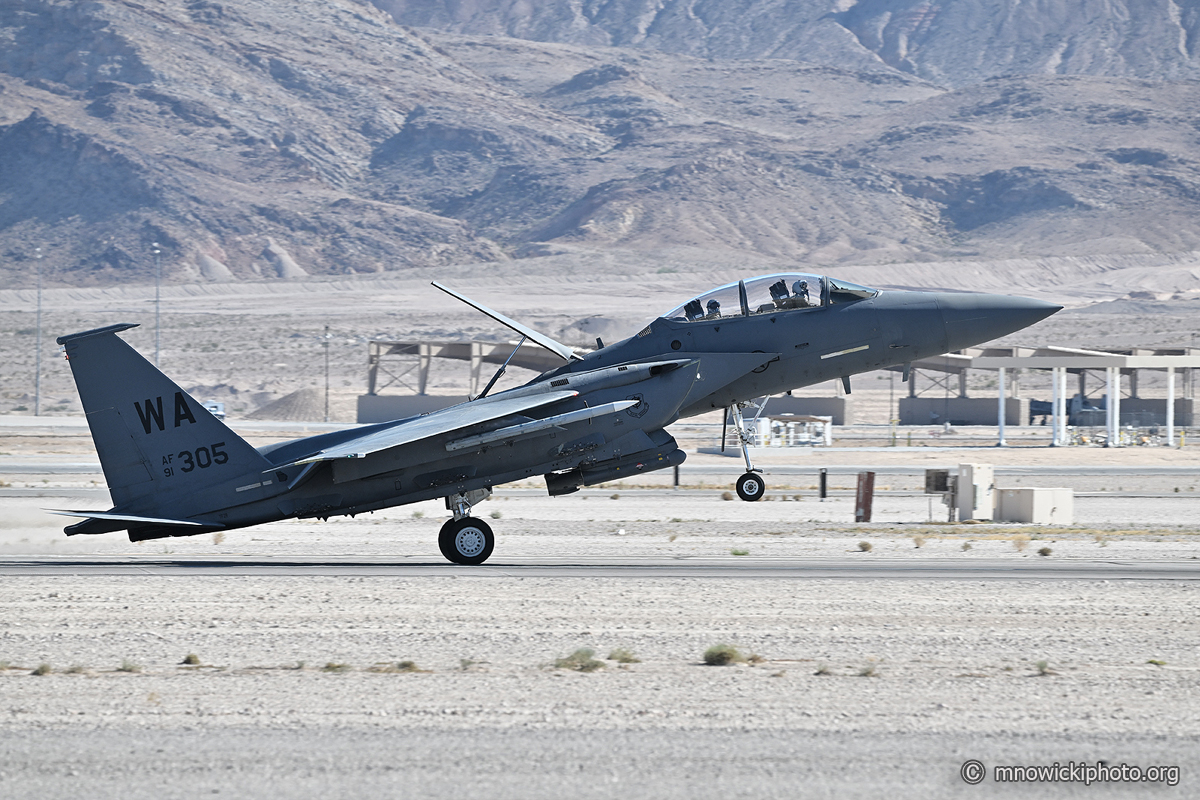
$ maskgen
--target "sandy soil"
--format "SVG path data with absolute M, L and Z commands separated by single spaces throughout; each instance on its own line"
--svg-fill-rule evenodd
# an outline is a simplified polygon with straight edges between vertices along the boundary
M 765 579 L 57 577 L 9 576 L 0 585 L 0 754 L 0 778 L 10 796 L 191 797 L 200 794 L 330 797 L 402 792 L 429 797 L 713 797 L 876 796 L 887 790 L 923 797 L 961 797 L 960 764 L 975 757 L 988 765 L 1080 761 L 1183 766 L 1183 782 L 1162 796 L 1192 796 L 1200 741 L 1195 613 L 1200 583 L 1192 581 L 769 580 Z M 733 558 L 803 561 L 848 555 L 905 560 L 968 558 L 1154 561 L 1199 558 L 1194 448 L 921 448 L 952 443 L 926 430 L 909 449 L 864 447 L 762 454 L 776 500 L 752 505 L 720 500 L 740 460 L 716 455 L 690 456 L 681 492 L 614 486 L 551 500 L 542 489 L 510 487 L 478 509 L 498 530 L 497 561 L 563 556 L 600 560 Z M 119 554 L 134 560 L 171 554 L 390 555 L 419 563 L 439 560 L 433 539 L 446 511 L 434 502 L 328 523 L 291 521 L 227 534 L 131 545 L 116 535 L 69 539 L 42 507 L 108 506 L 93 465 L 70 474 L 4 474 L 0 495 L 0 554 Z M 320 381 L 321 294 L 262 295 L 243 309 L 236 297 L 216 313 L 210 297 L 171 315 L 163 364 L 219 395 L 248 398 L 245 409 Z M 1068 528 L 932 524 L 941 507 L 910 492 L 912 477 L 881 478 L 875 523 L 855 526 L 846 494 L 818 503 L 811 488 L 819 466 L 949 467 L 964 461 L 1057 468 L 1077 491 L 1107 491 L 1078 501 L 1077 524 Z M 365 330 L 391 334 L 479 333 L 418 293 L 353 294 L 340 313 L 333 376 L 349 398 L 364 372 Z M 0 463 L 95 462 L 87 434 L 69 422 L 59 429 L 4 426 Z M 117 321 L 129 311 L 111 297 L 87 296 L 88 308 L 64 306 L 52 323 L 66 331 Z M 625 647 L 642 660 L 585 674 L 550 666 L 581 646 L 604 656 Z M 553 331 L 570 324 L 567 314 L 547 314 L 517 288 L 501 297 L 503 310 Z M 725 668 L 700 666 L 704 649 L 724 641 L 764 660 Z M 60 361 L 43 389 L 68 414 L 75 395 Z M 304 431 L 235 423 L 257 445 Z M 673 305 L 678 287 L 661 284 L 646 301 L 646 308 Z M 1021 796 L 1063 796 L 1063 786 L 1021 786 Z M 960 432 L 953 443 L 988 445 L 984 430 Z M 689 448 L 712 440 L 712 426 L 691 428 Z M 409 659 L 426 672 L 371 672 Z M 1128 470 L 1117 477 L 1081 472 L 1099 464 Z M 10 360 L 5 387 L 31 365 Z M 132 341 L 152 352 L 152 332 L 142 327 Z M 1134 475 L 1147 466 L 1178 469 L 1176 475 Z M 988 778 L 979 796 L 1011 795 Z M 8 324 L 16 328 L 29 314 L 9 305 Z M 788 463 L 812 469 L 783 475 Z M 1090 787 L 1098 795 L 1129 787 Z M 881 444 L 877 434 L 851 443 Z M 201 666 L 179 664 L 191 652 Z
M 1196 582 L 719 580 L 220 578 L 144 578 L 6 578 L 0 588 L 0 650 L 11 666 L 0 675 L 3 776 L 11 796 L 151 797 L 216 793 L 249 796 L 345 797 L 391 790 L 431 797 L 611 797 L 614 789 L 638 797 L 792 797 L 815 787 L 812 796 L 871 797 L 885 787 L 911 796 L 962 797 L 961 763 L 971 757 L 990 765 L 1079 761 L 1182 766 L 1183 782 L 1161 796 L 1190 797 L 1200 739 L 1196 655 Z M 584 646 L 603 658 L 624 647 L 641 661 L 625 665 L 612 658 L 590 675 L 552 665 Z M 724 668 L 701 665 L 705 648 L 727 642 L 763 660 Z M 1061 796 L 1062 787 L 1031 786 L 1021 796 Z M 411 660 L 421 672 L 388 672 Z M 53 666 L 50 675 L 29 674 L 41 662 Z M 988 779 L 984 797 L 1003 790 Z M 179 664 L 194 652 L 201 666 Z

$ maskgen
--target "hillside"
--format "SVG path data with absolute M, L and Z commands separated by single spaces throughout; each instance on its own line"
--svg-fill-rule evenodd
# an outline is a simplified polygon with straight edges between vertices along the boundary
M 1116 260 L 1130 255 L 1189 262 L 1200 245 L 1200 184 L 1196 151 L 1200 83 L 1174 79 L 1191 75 L 1189 12 L 1142 11 L 1138 24 L 1081 25 L 1054 69 L 1035 68 L 1060 5 L 988 7 L 1008 14 L 1006 61 L 974 46 L 989 29 L 962 3 L 928 7 L 917 25 L 916 5 L 884 0 L 829 8 L 809 3 L 397 3 L 333 0 L 297 5 L 274 0 L 71 3 L 64 0 L 24 0 L 0 10 L 0 273 L 10 287 L 32 286 L 35 248 L 42 247 L 49 283 L 83 286 L 152 279 L 156 241 L 168 283 L 289 280 L 619 251 L 654 267 L 695 253 L 736 263 L 773 261 L 814 267 L 998 262 L 985 282 L 1039 284 L 1039 277 L 1013 271 L 1047 258 Z M 1161 284 L 1168 293 L 1200 288 L 1186 268 Z M 1108 3 L 1094 13 L 1119 22 L 1128 9 Z M 976 279 L 950 273 L 936 282 L 964 286 Z M 862 44 L 871 25 L 882 37 L 875 51 Z
M 1194 5 L 1163 0 L 1046 0 L 1034 4 L 1017 0 L 985 0 L 981 2 L 913 0 L 664 0 L 548 0 L 532 3 L 509 0 L 373 0 L 403 23 L 450 32 L 586 45 L 620 46 L 723 60 L 787 59 L 858 70 L 900 71 L 948 87 L 964 87 L 994 77 L 1021 74 L 1080 75 L 1130 78 L 1154 81 L 1194 79 L 1200 76 L 1195 43 L 1200 32 L 1200 11 Z

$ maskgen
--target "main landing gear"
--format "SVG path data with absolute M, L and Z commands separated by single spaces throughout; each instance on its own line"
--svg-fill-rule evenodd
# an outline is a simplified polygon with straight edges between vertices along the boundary
M 752 464 L 748 448 L 753 442 L 752 428 L 746 425 L 742 412 L 744 407 L 756 407 L 758 411 L 751 423 L 756 424 L 766 404 L 766 398 L 762 398 L 759 403 L 736 403 L 730 408 L 747 469 L 747 472 L 737 479 L 735 486 L 738 496 L 744 501 L 756 501 L 762 498 L 766 489 L 766 485 L 762 478 L 762 470 L 755 468 Z
M 489 525 L 480 519 L 469 516 L 472 505 L 479 503 L 491 496 L 493 490 L 487 488 L 453 495 L 446 498 L 447 509 L 453 511 L 454 517 L 442 526 L 438 540 L 439 548 L 444 557 L 452 563 L 468 565 L 482 564 L 491 556 L 496 539 Z

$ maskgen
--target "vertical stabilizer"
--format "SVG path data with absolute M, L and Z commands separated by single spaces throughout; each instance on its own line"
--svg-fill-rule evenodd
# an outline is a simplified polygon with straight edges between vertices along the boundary
M 270 462 L 115 334 L 137 325 L 125 323 L 60 337 L 56 341 L 64 346 L 115 507 L 120 507 L 147 495 L 181 488 L 194 492 L 222 483 L 243 472 L 260 472 L 270 468 Z

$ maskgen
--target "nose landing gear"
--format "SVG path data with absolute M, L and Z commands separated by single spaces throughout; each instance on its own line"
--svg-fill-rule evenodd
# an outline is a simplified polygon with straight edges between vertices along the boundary
M 438 539 L 439 548 L 444 557 L 452 563 L 468 565 L 483 564 L 490 556 L 494 548 L 495 538 L 490 526 L 482 520 L 469 516 L 471 506 L 487 499 L 492 493 L 490 488 L 452 495 L 446 498 L 446 506 L 455 515 L 442 526 Z
M 739 440 L 747 472 L 737 479 L 735 486 L 738 496 L 744 501 L 757 501 L 765 494 L 766 485 L 761 476 L 762 470 L 753 466 L 748 448 L 753 442 L 752 428 L 746 425 L 742 412 L 744 407 L 754 407 L 759 410 L 751 422 L 754 426 L 765 408 L 767 398 L 763 397 L 758 403 L 736 403 L 731 408 L 734 424 Z

